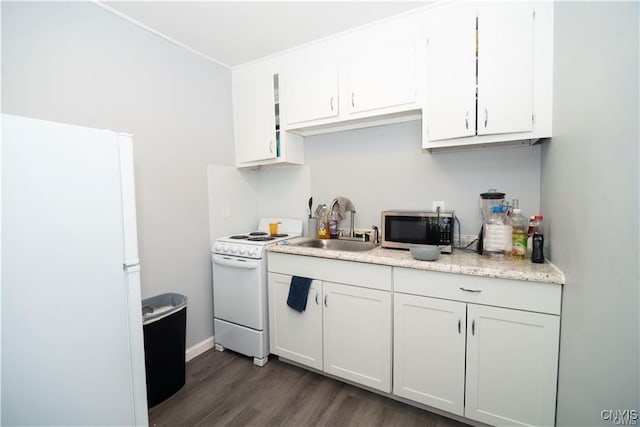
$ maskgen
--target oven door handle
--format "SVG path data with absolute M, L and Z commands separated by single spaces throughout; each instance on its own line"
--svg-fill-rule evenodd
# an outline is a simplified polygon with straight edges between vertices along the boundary
M 258 262 L 254 260 L 250 260 L 242 258 L 235 258 L 224 256 L 220 256 L 216 255 L 213 260 L 214 264 L 234 268 L 250 269 L 254 269 L 258 268 Z

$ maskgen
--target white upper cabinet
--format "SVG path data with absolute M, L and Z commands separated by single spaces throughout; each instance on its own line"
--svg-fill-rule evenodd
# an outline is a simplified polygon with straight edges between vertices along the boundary
M 349 50 L 346 54 L 345 69 L 346 88 L 345 92 L 347 111 L 352 114 L 415 103 L 416 99 L 416 56 L 415 43 L 412 36 L 406 36 L 362 41 L 363 45 Z
M 429 141 L 470 136 L 475 135 L 476 123 L 476 82 L 475 35 L 476 15 L 473 9 L 456 5 L 437 12 L 440 19 L 434 20 L 428 37 L 427 54 L 427 108 L 422 120 L 428 122 L 428 137 Z
M 499 3 L 482 3 L 478 15 L 478 135 L 485 135 L 503 133 L 530 132 L 532 128 L 533 112 L 533 53 L 534 30 L 533 4 L 529 2 L 501 2 Z
M 428 14 L 427 25 L 426 107 L 423 113 L 423 148 L 437 148 L 532 139 L 551 136 L 552 9 L 547 4 L 528 2 L 492 2 L 482 3 L 469 2 L 442 6 Z
M 273 62 L 265 61 L 241 67 L 232 71 L 232 88 L 234 119 L 234 130 L 237 167 L 252 167 L 266 165 L 289 164 L 302 164 L 304 160 L 303 141 L 299 135 L 289 134 L 280 128 L 281 104 L 279 95 L 281 80 L 277 64 Z
M 286 106 L 287 112 L 287 124 L 292 126 L 311 121 L 337 117 L 339 112 L 338 83 L 338 67 L 337 58 L 329 52 L 324 54 L 315 50 L 305 51 L 296 52 L 288 61 L 286 69 L 282 76 L 283 96 L 283 102 Z
M 276 158 L 276 125 L 274 87 L 273 74 L 268 69 L 257 66 L 250 66 L 233 72 L 233 91 L 234 125 L 236 148 L 236 163 L 243 163 Z

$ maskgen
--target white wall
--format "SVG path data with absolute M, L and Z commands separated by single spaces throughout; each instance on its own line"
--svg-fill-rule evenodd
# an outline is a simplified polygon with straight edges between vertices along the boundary
M 207 180 L 207 163 L 231 164 L 233 157 L 230 75 L 229 71 L 145 31 L 89 2 L 2 2 L 2 112 L 86 126 L 130 132 L 134 135 L 139 246 L 142 269 L 143 298 L 170 291 L 183 293 L 189 298 L 187 336 L 187 347 L 212 336 L 211 271 L 209 254 Z
M 480 228 L 479 195 L 492 187 L 506 193 L 507 199 L 518 198 L 524 215 L 535 215 L 539 210 L 540 166 L 540 146 L 429 154 L 421 149 L 421 130 L 419 121 L 404 123 L 309 137 L 305 138 L 305 162 L 311 169 L 311 188 L 315 204 L 322 203 L 328 204 L 337 196 L 345 196 L 352 200 L 356 208 L 355 227 L 366 228 L 380 224 L 380 214 L 383 209 L 432 209 L 432 201 L 446 201 L 445 209 L 454 209 L 461 222 L 463 234 L 477 234 Z
M 613 425 L 614 421 L 601 419 L 601 410 L 640 410 L 639 373 L 639 242 L 639 74 L 639 2 L 557 2 L 555 6 L 554 79 L 554 118 L 553 141 L 542 149 L 541 207 L 549 218 L 546 229 L 553 246 L 553 261 L 565 273 L 566 282 L 563 293 L 557 420 L 557 425 Z

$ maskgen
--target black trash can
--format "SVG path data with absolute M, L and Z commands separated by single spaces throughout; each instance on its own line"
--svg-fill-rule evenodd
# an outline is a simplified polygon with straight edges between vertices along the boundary
M 142 301 L 146 377 L 148 406 L 150 408 L 164 401 L 178 391 L 185 383 L 185 353 L 187 296 L 175 293 L 168 293 L 155 296 Z

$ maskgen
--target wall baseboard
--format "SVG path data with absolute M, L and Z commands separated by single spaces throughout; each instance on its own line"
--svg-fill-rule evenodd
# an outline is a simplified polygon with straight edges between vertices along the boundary
M 198 356 L 210 349 L 214 347 L 214 335 L 198 343 L 191 347 L 187 348 L 185 353 L 185 357 L 186 363 Z

